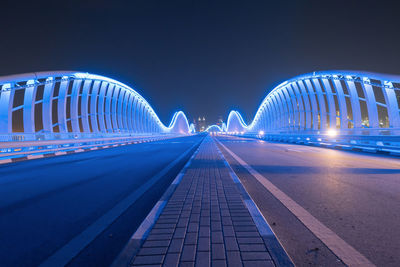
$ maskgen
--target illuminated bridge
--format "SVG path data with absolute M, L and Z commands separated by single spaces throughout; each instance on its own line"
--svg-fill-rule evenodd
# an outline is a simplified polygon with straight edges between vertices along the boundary
M 1 266 L 290 266 L 399 266 L 400 162 L 396 156 L 400 155 L 400 76 L 348 71 L 326 71 L 302 75 L 284 82 L 272 89 L 262 102 L 251 122 L 247 125 L 238 111 L 231 111 L 225 124 L 208 126 L 207 133 L 197 133 L 182 111 L 176 112 L 168 126 L 162 122 L 148 102 L 131 87 L 107 77 L 79 72 L 43 72 L 0 77 L 0 252 Z
M 284 82 L 274 88 L 262 102 L 252 122 L 247 126 L 239 112 L 233 111 L 228 115 L 226 132 L 236 134 L 262 137 L 266 139 L 306 143 L 315 143 L 333 146 L 352 147 L 368 150 L 390 151 L 400 146 L 400 76 L 395 76 L 362 72 L 337 71 L 317 72 L 299 76 Z

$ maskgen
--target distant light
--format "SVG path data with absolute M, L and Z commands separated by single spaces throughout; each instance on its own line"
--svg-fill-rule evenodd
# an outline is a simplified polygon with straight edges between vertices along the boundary
M 265 135 L 264 134 L 264 130 L 263 132 L 262 130 L 257 133 L 261 136 Z
M 337 131 L 333 129 L 329 129 L 327 132 L 327 135 L 333 137 L 337 135 Z
M 242 131 L 241 134 L 242 136 L 244 133 L 244 131 Z

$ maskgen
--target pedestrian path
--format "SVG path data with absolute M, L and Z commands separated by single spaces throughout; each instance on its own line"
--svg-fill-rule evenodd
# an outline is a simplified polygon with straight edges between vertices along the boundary
M 137 249 L 132 251 L 129 266 L 269 266 L 291 266 L 291 262 L 284 251 L 276 241 L 272 246 L 268 243 L 270 239 L 261 234 L 266 230 L 273 235 L 271 229 L 261 229 L 254 213 L 259 212 L 257 208 L 252 210 L 246 202 L 246 197 L 250 199 L 237 178 L 232 177 L 232 171 L 220 152 L 212 138 L 208 135 L 200 146 L 197 155 L 192 159 L 175 191 L 174 191 L 152 227 L 150 232 Z M 263 218 L 258 213 L 258 219 Z

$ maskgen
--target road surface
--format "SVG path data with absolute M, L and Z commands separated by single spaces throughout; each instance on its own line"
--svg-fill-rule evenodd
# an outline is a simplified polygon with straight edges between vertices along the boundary
M 69 155 L 14 163 L 0 166 L 0 266 L 36 266 L 44 262 L 51 256 L 57 255 L 58 259 L 76 254 L 68 264 L 72 266 L 109 266 L 124 246 L 130 237 L 195 150 L 204 136 L 191 136 L 140 144 L 131 145 Z M 154 184 L 149 184 L 155 176 Z M 172 161 L 177 165 L 171 166 Z
M 290 198 L 313 217 L 314 222 L 318 221 L 336 234 L 336 240 L 340 239 L 376 266 L 400 266 L 400 160 L 386 156 L 343 151 L 323 148 L 290 144 L 274 143 L 253 139 L 230 137 L 216 137 L 219 141 L 254 170 L 263 176 L 259 179 L 266 179 Z M 264 215 L 281 242 L 297 266 L 342 266 L 342 261 L 318 237 L 297 217 L 253 175 L 220 145 L 221 150 Z

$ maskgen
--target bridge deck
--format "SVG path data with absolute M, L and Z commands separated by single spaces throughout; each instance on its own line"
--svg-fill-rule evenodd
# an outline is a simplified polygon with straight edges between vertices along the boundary
M 130 250 L 130 265 L 137 266 L 178 266 L 275 266 L 280 265 L 283 256 L 285 264 L 291 265 L 285 253 L 278 243 L 256 208 L 249 208 L 247 201 L 251 201 L 238 179 L 234 179 L 230 173 L 230 168 L 211 137 L 206 137 L 199 149 L 198 153 L 192 160 L 181 180 L 154 224 L 146 239 L 142 241 L 140 247 Z M 263 222 L 257 222 L 261 218 Z M 270 236 L 266 236 L 266 231 Z

